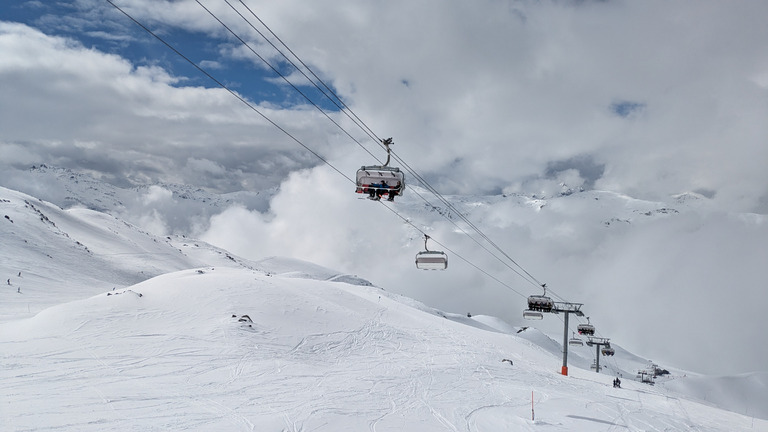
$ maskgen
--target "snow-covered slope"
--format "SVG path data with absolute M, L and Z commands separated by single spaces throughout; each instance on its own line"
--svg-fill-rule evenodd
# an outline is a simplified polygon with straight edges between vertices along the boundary
M 0 427 L 9 430 L 325 430 L 585 430 L 766 430 L 765 376 L 757 374 L 742 379 L 695 377 L 678 370 L 664 385 L 653 387 L 630 380 L 636 369 L 648 361 L 616 347 L 617 353 L 600 375 L 589 370 L 593 348 L 571 349 L 569 377 L 559 376 L 560 344 L 534 328 L 518 329 L 495 317 L 451 314 L 377 287 L 365 279 L 292 258 L 271 257 L 251 262 L 199 241 L 180 237 L 158 237 L 111 216 L 78 207 L 66 210 L 16 191 L 0 189 L 1 230 L 0 270 L 8 281 L 0 292 L 0 367 Z M 614 374 L 623 374 L 623 390 L 610 387 Z M 531 396 L 536 420 L 531 420 Z
M 208 267 L 162 275 L 126 289 L 105 292 L 92 297 L 48 308 L 34 317 L 0 325 L 0 341 L 6 348 L 3 359 L 3 425 L 11 430 L 210 430 L 266 430 L 487 431 L 510 430 L 574 431 L 643 430 L 692 430 L 707 431 L 766 430 L 767 422 L 696 403 L 626 379 L 622 390 L 610 387 L 610 377 L 575 368 L 568 378 L 557 374 L 559 359 L 535 344 L 513 335 L 479 329 L 414 308 L 380 288 L 312 279 L 310 267 L 300 279 L 240 268 Z
M 3 240 L 0 265 L 0 275 L 6 288 L 0 291 L 0 322 L 35 314 L 44 308 L 64 302 L 84 298 L 105 290 L 120 289 L 168 272 L 210 265 L 222 265 L 249 268 L 258 268 L 275 273 L 292 272 L 293 277 L 301 277 L 297 269 L 305 269 L 328 279 L 371 285 L 366 280 L 298 260 L 274 257 L 252 262 L 200 241 L 180 236 L 160 237 L 108 214 L 81 207 L 73 207 L 65 210 L 53 204 L 20 192 L 0 187 L 0 235 Z
M 0 299 L 4 306 L 0 312 L 0 321 L 38 312 L 44 307 L 89 296 L 104 290 L 122 288 L 170 271 L 199 266 L 204 262 L 182 251 L 167 238 L 159 238 L 136 227 L 106 214 L 82 208 L 62 209 L 52 204 L 6 188 L 0 188 L 0 211 L 4 217 L 0 224 L 0 234 L 3 240 L 0 271 L 5 287 L 0 293 Z

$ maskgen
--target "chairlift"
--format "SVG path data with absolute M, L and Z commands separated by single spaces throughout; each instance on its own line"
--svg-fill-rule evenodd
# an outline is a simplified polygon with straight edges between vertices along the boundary
M 425 234 L 425 250 L 416 254 L 415 261 L 417 269 L 430 270 L 445 270 L 447 267 L 447 253 L 440 251 L 430 251 L 427 247 L 427 242 L 430 237 Z
M 584 335 L 594 335 L 595 333 L 595 328 L 593 325 L 589 324 L 589 317 L 587 317 L 588 323 L 586 324 L 580 324 L 577 326 L 577 330 L 579 334 Z
M 390 157 L 390 150 L 389 146 L 393 144 L 392 138 L 382 139 L 382 144 L 386 147 L 387 153 L 387 159 L 385 165 L 363 166 L 356 172 L 356 193 L 361 193 L 368 194 L 370 199 L 375 200 L 379 200 L 382 196 L 387 195 L 389 201 L 393 201 L 395 196 L 401 196 L 405 188 L 405 177 L 403 172 L 397 167 L 389 167 Z
M 529 310 L 524 310 L 523 313 L 523 318 L 526 319 L 535 320 L 539 320 L 543 319 L 543 313 L 539 311 Z
M 569 345 L 572 346 L 583 346 L 584 344 L 582 340 L 575 335 L 575 332 L 572 337 L 572 338 L 569 339 Z
M 601 352 L 603 356 L 612 356 L 615 354 L 615 350 L 608 344 L 602 348 Z
M 554 302 L 551 298 L 546 296 L 546 284 L 542 285 L 544 291 L 544 295 L 532 295 L 528 297 L 528 309 L 524 310 L 523 315 L 524 319 L 536 319 L 538 320 L 543 319 L 543 313 L 552 311 L 554 307 Z
M 528 309 L 531 310 L 545 312 L 551 312 L 554 307 L 554 302 L 551 298 L 544 295 L 532 295 L 528 297 Z

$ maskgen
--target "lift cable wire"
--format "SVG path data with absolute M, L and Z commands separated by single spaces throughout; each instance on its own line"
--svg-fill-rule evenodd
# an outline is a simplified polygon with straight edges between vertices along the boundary
M 381 140 L 343 101 L 328 85 L 313 72 L 311 68 L 266 25 L 251 8 L 246 5 L 243 0 L 239 0 L 255 19 L 259 21 L 280 44 L 311 74 L 335 97 L 333 99 L 324 91 L 293 62 L 245 17 L 230 4 L 228 0 L 224 0 L 234 10 L 266 41 L 292 65 L 327 98 L 338 107 L 357 125 L 373 139 L 380 144 Z M 482 247 L 524 279 L 530 278 L 530 282 L 540 287 L 544 285 L 513 259 L 490 238 L 460 212 L 409 165 L 392 150 L 395 160 L 405 167 L 407 172 L 419 181 L 425 188 L 431 192 L 470 227 L 524 273 L 524 275 L 510 266 L 478 242 Z M 258 56 L 286 81 L 288 80 L 260 56 Z M 417 193 L 427 204 L 431 205 L 427 199 Z M 468 234 L 452 221 L 463 233 Z M 242 39 L 238 37 L 244 44 Z
M 217 84 L 235 97 L 267 121 L 345 178 L 352 183 L 357 183 L 282 127 L 269 118 L 249 102 L 228 87 L 148 28 L 142 24 L 110 0 L 106 1 L 131 20 Z M 534 281 L 528 280 L 523 274 L 511 267 L 474 238 L 474 237 L 467 235 L 492 255 L 520 276 L 532 283 L 542 286 L 533 276 L 517 263 L 487 236 L 461 213 L 402 159 L 396 156 L 397 160 L 407 167 L 410 173 L 445 204 L 448 208 L 452 210 L 482 237 L 491 244 Z M 268 64 L 273 71 L 279 75 L 299 93 L 355 141 L 358 145 L 363 146 L 337 123 L 330 118 L 318 105 L 313 102 L 275 68 L 270 65 L 264 58 L 259 55 L 241 38 L 236 34 L 207 8 L 197 0 L 198 4 L 264 62 Z M 498 279 L 457 253 L 447 248 L 450 252 L 488 276 L 519 295 L 525 296 L 507 284 Z M 391 208 L 386 207 L 403 220 L 407 221 L 407 219 Z M 467 233 L 449 218 L 448 219 L 464 233 Z M 431 205 L 422 195 L 417 193 L 424 201 Z M 416 227 L 408 221 L 415 228 L 423 234 L 426 234 Z M 353 120 L 358 127 L 363 128 L 359 123 Z M 332 100 L 326 93 L 321 91 L 326 97 Z M 307 69 L 311 71 L 305 63 L 301 62 Z M 294 63 L 290 62 L 293 66 L 297 68 Z M 383 146 L 380 139 L 379 144 Z M 344 105 L 350 112 L 349 108 Z M 444 247 L 441 243 L 437 243 Z
M 182 58 L 225 90 L 235 97 L 252 110 L 261 116 L 261 117 L 308 151 L 348 180 L 354 183 L 352 179 L 334 166 L 319 154 L 306 145 L 297 138 L 267 116 L 258 109 L 252 104 L 214 77 L 204 69 L 179 51 L 155 33 L 134 18 L 110 0 L 105 0 L 123 14 Z
M 198 0 L 195 1 L 212 17 L 236 38 L 257 57 L 270 68 L 298 93 L 303 97 L 319 111 L 330 121 L 373 157 L 376 157 L 367 149 L 354 137 L 350 134 L 319 106 L 313 101 L 289 80 L 276 68 L 263 57 L 259 54 L 243 39 L 226 24 Z M 233 8 L 239 15 L 241 13 Z
M 463 214 L 456 209 L 454 205 L 435 189 L 430 185 L 403 160 L 395 155 L 395 160 L 399 161 L 402 165 L 408 168 L 408 172 L 413 175 L 431 192 L 473 230 L 497 250 L 513 264 L 522 271 L 524 275 L 520 273 L 506 263 L 504 264 L 519 275 L 530 282 L 539 287 L 545 286 L 541 282 L 532 275 L 513 259 L 487 235 L 478 227 L 473 223 Z M 499 260 L 504 262 L 485 247 L 482 247 L 485 249 Z
M 418 180 L 429 190 L 443 202 L 447 207 L 453 211 L 482 237 L 498 250 L 514 264 L 522 270 L 531 280 L 527 279 L 526 276 L 515 269 L 505 262 L 473 237 L 469 235 L 453 221 L 449 219 L 458 228 L 474 241 L 498 260 L 515 272 L 517 274 L 531 283 L 540 286 L 544 286 L 539 282 L 528 272 L 508 255 L 485 234 L 470 221 L 460 212 L 436 190 L 427 182 L 403 160 L 396 155 L 396 160 L 398 160 L 405 166 L 406 166 L 411 173 Z M 337 123 L 330 118 L 323 110 L 294 85 L 282 74 L 265 59 L 257 53 L 240 37 L 228 26 L 207 8 L 198 0 L 196 0 L 198 4 L 226 29 L 251 51 L 261 60 L 267 65 L 293 88 L 319 110 L 346 134 L 362 147 L 362 145 Z M 298 70 L 301 71 L 295 64 L 287 58 L 287 56 L 278 49 L 260 32 L 238 11 L 232 7 L 232 5 L 226 0 L 225 0 L 230 7 L 236 12 L 261 36 L 275 48 L 287 60 Z M 286 47 L 313 75 L 317 77 L 311 70 L 292 50 L 286 46 Z M 365 132 L 366 129 L 372 133 L 366 124 L 365 128 L 360 124 L 350 117 L 353 122 Z M 263 23 L 247 5 L 244 5 L 259 21 Z M 418 193 L 416 194 L 429 205 L 431 205 L 428 200 Z M 320 89 L 317 89 L 330 100 L 335 103 L 336 102 Z M 317 85 L 302 72 L 305 77 L 317 87 Z M 352 111 L 345 104 L 346 110 Z M 340 100 L 340 99 L 334 92 L 334 96 Z M 380 145 L 384 146 L 377 137 Z M 320 159 L 327 163 L 328 162 L 321 158 Z M 338 172 L 339 170 L 334 167 L 333 168 Z M 355 118 L 359 119 L 360 118 L 355 115 Z M 328 87 L 324 82 L 324 86 Z M 209 77 L 211 75 L 206 73 Z M 220 86 L 222 84 L 217 82 Z M 280 40 L 283 45 L 285 44 Z M 110 1 L 111 4 L 115 5 Z M 302 144 L 305 148 L 307 147 Z
M 310 78 L 292 61 L 246 18 L 242 14 L 238 13 L 255 31 L 277 51 L 290 63 L 310 82 L 335 105 L 375 142 L 380 143 L 381 139 L 354 113 L 334 91 L 330 86 L 329 86 L 276 34 L 271 29 L 243 0 L 239 0 L 240 2 L 261 25 L 314 77 L 314 80 Z M 319 87 L 317 83 L 321 84 L 333 98 L 329 96 Z M 229 0 L 224 0 L 231 6 Z M 380 164 L 382 162 L 377 159 Z
M 227 0 L 224 1 L 255 31 L 280 54 L 327 98 L 343 112 L 362 130 L 384 147 L 373 131 L 346 105 L 342 108 L 336 101 L 337 100 L 343 104 L 340 97 L 331 90 L 294 51 L 289 48 L 248 6 L 241 2 L 256 19 L 269 30 L 272 35 L 337 99 L 332 98 L 324 91 L 276 46 Z M 543 285 L 521 266 L 516 262 L 483 232 L 460 212 L 446 199 L 402 159 L 395 155 L 395 159 L 407 168 L 407 172 L 414 176 L 424 187 L 435 195 L 445 205 L 463 220 L 470 227 L 520 269 L 523 273 L 512 267 L 460 227 L 453 221 L 449 219 L 455 226 L 498 260 L 524 279 L 530 278 L 529 282 L 538 286 Z M 262 56 L 257 53 L 245 40 L 236 33 L 209 9 L 204 6 L 200 1 L 195 0 L 201 7 L 264 63 L 310 103 L 322 113 L 335 125 L 360 146 L 373 156 L 367 149 L 348 132 L 336 122 L 274 66 Z M 416 194 L 429 205 L 433 205 L 424 197 L 420 193 Z M 350 114 L 354 115 L 354 119 Z
M 243 98 L 228 88 L 226 86 L 200 67 L 146 27 L 140 23 L 116 5 L 111 0 L 107 0 L 110 4 L 132 20 L 150 34 L 159 40 L 168 47 L 223 88 L 235 96 L 253 110 L 291 138 L 314 155 L 327 164 L 348 180 L 352 182 L 352 180 L 322 157 L 274 122 L 268 118 L 251 104 Z M 255 55 L 268 65 L 273 71 L 279 75 L 295 89 L 300 94 L 325 115 L 338 127 L 344 131 L 349 136 L 362 147 L 362 145 L 356 140 L 337 123 L 331 119 L 322 109 L 313 102 L 274 67 L 261 56 L 257 53 L 241 38 L 217 17 L 198 0 L 196 0 L 198 4 L 231 33 L 242 43 L 248 47 Z M 400 162 L 407 166 L 414 176 L 418 179 L 444 203 L 451 209 L 479 234 L 493 245 L 505 255 L 509 259 L 533 279 L 536 280 L 528 272 L 513 260 L 496 245 L 483 233 L 463 215 L 455 209 L 455 207 L 425 181 L 401 159 L 397 157 Z M 483 246 L 484 249 L 503 262 L 500 258 Z M 516 273 L 525 279 L 525 278 L 521 273 L 514 269 L 511 269 Z M 424 197 L 419 194 L 418 195 L 429 204 L 429 202 Z M 322 92 L 326 97 L 331 98 L 324 92 Z M 241 17 L 247 21 L 239 12 L 238 13 Z M 295 68 L 296 66 L 292 61 L 291 63 Z M 477 242 L 473 237 L 469 236 L 471 238 Z M 294 56 L 298 57 L 294 52 Z M 358 124 L 358 127 L 363 127 Z M 307 68 L 306 64 L 302 62 Z M 262 37 L 264 36 L 259 32 Z
M 137 20 L 110 0 L 105 0 L 140 27 L 158 40 L 202 73 L 218 85 L 234 96 L 252 110 L 258 114 L 268 122 L 293 140 L 345 178 L 351 183 L 357 183 L 320 155 L 314 151 L 278 124 L 265 115 L 250 103 L 213 76 L 200 66 L 183 54 L 162 38 Z M 525 297 L 524 295 L 507 284 L 500 280 L 459 254 L 447 248 L 450 252 L 489 277 L 519 295 Z M 422 234 L 427 234 L 417 227 L 406 218 L 393 209 L 381 203 L 386 208 L 420 232 Z M 445 246 L 435 240 L 436 243 L 445 248 Z
M 431 236 L 428 236 L 432 241 L 460 259 L 495 281 L 522 297 L 527 299 L 527 295 L 523 294 L 481 268 L 466 258 L 446 246 Z M 384 203 L 380 202 L 381 205 L 401 219 L 407 224 L 411 226 L 422 234 L 427 235 L 423 230 L 414 225 L 411 221 L 389 206 L 385 205 Z

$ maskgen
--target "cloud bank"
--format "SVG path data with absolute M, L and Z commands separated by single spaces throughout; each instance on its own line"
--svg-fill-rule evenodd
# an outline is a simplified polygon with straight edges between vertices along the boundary
M 761 42 L 768 36 L 764 22 L 768 9 L 763 4 L 706 2 L 691 5 L 662 2 L 481 2 L 472 6 L 440 2 L 343 3 L 253 2 L 245 3 L 338 92 L 344 100 L 378 135 L 395 137 L 396 152 L 445 193 L 489 193 L 506 189 L 535 192 L 538 182 L 568 169 L 584 169 L 584 161 L 599 169 L 580 173 L 582 183 L 571 186 L 605 189 L 654 200 L 685 191 L 705 191 L 721 204 L 739 210 L 765 212 L 768 199 L 766 104 L 768 61 Z M 14 166 L 40 161 L 98 172 L 117 182 L 146 182 L 158 179 L 201 184 L 221 191 L 276 186 L 292 172 L 323 163 L 225 91 L 191 69 L 180 76 L 152 61 L 126 60 L 164 50 L 163 57 L 175 56 L 107 5 L 80 0 L 61 18 L 49 14 L 31 22 L 41 29 L 8 22 L 2 24 L 2 89 L 0 141 Z M 243 55 L 252 67 L 267 68 L 196 3 L 131 0 L 117 4 L 183 48 L 191 42 L 211 46 L 198 60 L 213 72 L 241 67 Z M 248 96 L 255 106 L 325 158 L 345 168 L 375 162 L 307 102 L 285 107 L 259 103 L 257 91 Z M 205 5 L 269 60 L 279 57 L 226 3 Z M 73 36 L 85 33 L 94 41 L 99 37 L 85 23 L 86 13 L 99 15 L 113 31 L 124 31 L 132 42 L 104 42 L 115 54 L 87 48 Z M 247 75 L 225 75 L 235 90 L 246 90 Z M 358 137 L 363 135 L 333 111 L 330 115 Z M 220 167 L 216 175 L 199 164 L 205 160 Z M 39 30 L 56 30 L 70 37 L 48 36 Z M 375 143 L 363 140 L 363 144 L 383 158 Z M 185 32 L 186 38 L 174 39 L 174 32 Z

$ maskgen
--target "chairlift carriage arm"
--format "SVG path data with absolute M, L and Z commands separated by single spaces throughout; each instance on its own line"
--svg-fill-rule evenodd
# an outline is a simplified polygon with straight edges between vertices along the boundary
M 393 140 L 390 136 L 390 138 L 382 139 L 381 141 L 384 146 L 385 146 L 387 153 L 387 159 L 384 165 L 382 166 L 386 167 L 388 166 L 390 162 L 391 154 L 390 146 L 394 144 Z

